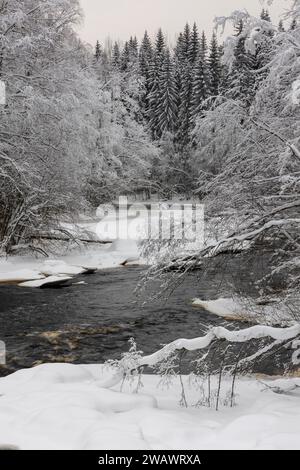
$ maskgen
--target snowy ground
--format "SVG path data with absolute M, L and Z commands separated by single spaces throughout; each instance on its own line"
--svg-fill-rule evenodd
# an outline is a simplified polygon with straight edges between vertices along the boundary
M 286 394 L 276 394 L 256 379 L 240 379 L 237 384 L 237 405 L 233 408 L 222 406 L 219 412 L 203 407 L 181 408 L 178 403 L 180 395 L 179 379 L 168 389 L 158 388 L 159 377 L 153 376 L 143 376 L 143 389 L 138 394 L 133 393 L 136 383 L 130 391 L 127 384 L 122 391 L 101 389 L 102 378 L 109 372 L 101 366 L 76 366 L 68 364 L 49 364 L 26 370 L 22 370 L 0 380 L 0 446 L 10 445 L 23 449 L 156 449 L 300 449 L 300 387 L 300 379 L 261 380 L 271 386 L 278 386 L 291 390 Z M 189 404 L 195 404 L 199 398 L 199 391 L 190 388 L 186 377 L 186 391 Z M 230 382 L 223 381 L 222 390 L 224 394 L 230 389 Z

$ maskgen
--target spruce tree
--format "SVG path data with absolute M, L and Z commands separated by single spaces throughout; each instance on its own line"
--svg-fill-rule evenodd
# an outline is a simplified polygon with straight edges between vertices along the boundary
M 153 59 L 153 51 L 151 42 L 149 37 L 147 31 L 146 31 L 143 38 L 140 49 L 139 54 L 139 70 L 141 75 L 144 79 L 144 91 L 141 97 L 141 102 L 142 112 L 144 116 L 147 116 L 149 109 L 149 97 L 152 86 L 151 73 L 151 66 Z
M 192 82 L 193 72 L 192 67 L 187 61 L 185 67 L 181 69 L 181 85 L 180 94 L 179 101 L 180 99 L 179 114 L 179 126 L 177 136 L 177 140 L 179 144 L 182 148 L 186 147 L 190 141 L 190 135 L 192 126 L 191 124 L 192 120 L 191 118 L 192 108 L 193 86 L 193 80 Z
M 140 71 L 141 75 L 147 78 L 148 78 L 150 65 L 153 57 L 153 53 L 151 41 L 148 35 L 147 31 L 146 30 L 141 44 L 141 45 L 139 53 L 139 63 Z
M 208 85 L 208 81 L 206 65 L 201 56 L 199 55 L 194 69 L 193 86 L 193 91 L 191 103 L 191 125 L 193 126 L 197 118 L 200 117 L 203 112 L 204 108 L 204 101 L 208 98 L 209 94 Z
M 166 46 L 165 43 L 165 39 L 161 28 L 160 28 L 157 34 L 155 46 L 155 54 L 158 55 L 163 55 Z
M 220 81 L 221 77 L 221 68 L 219 48 L 217 40 L 217 36 L 214 32 L 213 34 L 210 47 L 209 56 L 208 62 L 209 62 L 210 87 L 210 89 L 212 96 L 217 96 L 219 92 Z
M 97 40 L 95 48 L 95 59 L 97 62 L 101 59 L 102 53 L 102 49 L 99 41 Z
M 189 61 L 191 64 L 195 64 L 198 58 L 198 56 L 200 51 L 200 47 L 199 36 L 197 27 L 196 23 L 194 23 L 191 35 L 189 49 L 188 53 L 189 57 Z
M 241 20 L 235 27 L 235 34 L 238 38 L 234 53 L 235 59 L 233 66 L 228 78 L 228 95 L 233 98 L 243 101 L 246 106 L 250 105 L 255 92 L 255 76 L 253 71 L 256 67 L 256 58 L 250 53 L 246 51 L 245 44 L 246 39 L 243 34 L 244 25 Z
M 113 67 L 117 68 L 120 67 L 121 59 L 121 57 L 119 45 L 117 42 L 115 42 L 113 47 L 112 54 L 112 63 Z
M 193 86 L 193 65 L 191 61 L 192 34 L 188 23 L 187 23 L 182 34 L 179 37 L 177 42 L 176 51 L 177 83 L 179 83 L 178 90 L 179 94 L 178 105 L 178 122 L 176 140 L 180 148 L 186 147 L 190 143 L 191 120 Z
M 169 50 L 167 49 L 164 56 L 159 83 L 159 101 L 157 109 L 157 137 L 161 137 L 166 132 L 174 133 L 176 127 L 177 113 L 178 110 L 177 105 L 177 90 L 174 69 L 174 65 Z
M 187 23 L 185 26 L 182 37 L 183 41 L 182 45 L 183 49 L 182 50 L 183 54 L 183 58 L 188 61 L 189 61 L 190 57 L 189 52 L 190 52 L 191 42 L 192 37 L 191 36 L 191 32 L 189 24 Z
M 200 56 L 202 59 L 203 63 L 206 63 L 207 61 L 207 56 L 208 48 L 206 36 L 204 31 L 203 30 L 202 35 L 200 41 L 200 48 L 199 52 Z
M 159 29 L 156 39 L 154 52 L 152 61 L 150 65 L 149 71 L 150 79 L 150 91 L 148 97 L 148 115 L 149 123 L 152 135 L 154 139 L 158 139 L 160 135 L 159 122 L 159 112 L 158 108 L 160 103 L 160 79 L 162 71 L 162 66 L 164 61 L 165 49 L 166 49 L 165 40 L 163 33 L 161 29 Z
M 184 40 L 183 35 L 184 34 L 180 33 L 177 40 L 175 50 L 175 57 L 178 63 L 178 64 L 183 63 L 185 55 L 184 52 Z
M 129 67 L 130 61 L 130 50 L 128 42 L 125 42 L 121 57 L 121 70 L 123 71 L 127 71 Z
M 128 43 L 129 56 L 129 60 L 131 64 L 135 64 L 138 58 L 138 42 L 136 37 L 130 37 L 130 39 Z

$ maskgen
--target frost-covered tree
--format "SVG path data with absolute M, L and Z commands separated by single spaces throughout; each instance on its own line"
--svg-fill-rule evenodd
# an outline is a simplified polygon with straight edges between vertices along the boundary
M 220 96 L 198 125 L 195 133 L 198 140 L 198 164 L 201 165 L 199 186 L 202 196 L 206 194 L 207 209 L 215 210 L 234 209 L 239 219 L 239 229 L 220 244 L 214 254 L 235 246 L 243 240 L 265 243 L 273 250 L 273 269 L 264 286 L 270 294 L 276 287 L 275 281 L 279 277 L 285 290 L 281 291 L 282 301 L 287 302 L 296 317 L 299 308 L 297 290 L 300 278 L 298 266 L 299 230 L 299 173 L 300 155 L 299 144 L 300 140 L 299 125 L 300 115 L 298 87 L 300 66 L 298 50 L 299 38 L 299 28 L 291 32 L 284 32 L 274 36 L 274 49 L 264 77 L 259 80 L 257 89 L 250 108 L 244 104 L 242 100 Z M 272 24 L 264 19 L 252 17 L 244 13 L 235 12 L 230 18 L 231 21 L 243 20 L 246 51 L 255 55 L 256 50 L 265 39 L 265 31 L 274 30 Z M 223 59 L 230 68 L 234 63 L 238 37 L 231 37 L 225 44 Z M 300 3 L 296 2 L 290 16 L 298 18 Z M 284 272 L 289 275 L 279 276 Z
M 148 78 L 150 65 L 153 57 L 153 53 L 152 44 L 148 34 L 146 30 L 141 44 L 141 46 L 139 52 L 139 57 L 140 71 L 142 75 L 143 76 L 147 78 Z
M 209 96 L 208 76 L 206 64 L 203 60 L 202 56 L 199 55 L 194 69 L 193 80 L 192 106 L 191 111 L 191 119 L 193 124 L 200 117 L 201 117 L 205 108 L 205 102 Z
M 200 43 L 198 29 L 196 23 L 194 23 L 192 30 L 190 39 L 189 52 L 189 61 L 191 64 L 195 64 L 198 58 L 200 51 Z
M 40 229 L 55 224 L 61 213 L 75 211 L 83 202 L 82 196 L 91 162 L 96 155 L 95 146 L 96 140 L 94 106 L 96 94 L 96 83 L 91 79 L 92 69 L 92 54 L 89 54 L 73 32 L 73 28 L 80 19 L 79 3 L 75 0 L 44 1 L 30 0 L 0 1 L 1 78 L 7 84 L 7 105 L 0 108 L 0 164 L 0 248 L 7 251 L 15 244 L 24 243 L 27 238 Z
M 101 59 L 102 53 L 102 49 L 99 41 L 96 42 L 95 51 L 95 58 L 97 62 Z
M 177 98 L 178 95 L 174 73 L 174 65 L 168 48 L 165 52 L 160 78 L 159 89 L 158 120 L 159 135 L 161 135 L 165 132 L 175 133 L 177 122 L 178 105 Z
M 115 42 L 113 47 L 112 56 L 112 63 L 113 67 L 118 68 L 120 67 L 121 62 L 121 58 L 120 47 L 118 43 L 116 42 Z
M 129 67 L 130 63 L 130 49 L 129 44 L 126 40 L 121 56 L 121 70 L 123 71 L 127 71 Z
M 203 30 L 200 41 L 200 46 L 199 53 L 204 64 L 205 63 L 207 62 L 207 56 L 208 48 L 206 36 L 204 31 Z
M 160 137 L 161 135 L 159 123 L 159 112 L 158 108 L 160 103 L 160 81 L 164 59 L 166 46 L 164 37 L 163 33 L 161 29 L 159 29 L 156 39 L 155 48 L 150 68 L 150 74 L 151 88 L 149 94 L 149 109 L 148 114 L 149 124 L 153 138 L 156 139 Z
M 221 77 L 221 71 L 220 54 L 217 39 L 216 33 L 213 33 L 210 48 L 208 61 L 209 63 L 210 85 L 210 89 L 212 96 L 217 96 L 219 92 L 219 89 Z

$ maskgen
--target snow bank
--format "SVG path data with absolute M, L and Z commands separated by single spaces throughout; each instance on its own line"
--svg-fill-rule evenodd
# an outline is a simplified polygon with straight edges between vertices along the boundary
M 192 299 L 192 306 L 196 308 L 201 308 L 213 314 L 228 320 L 241 321 L 252 323 L 287 326 L 294 324 L 294 319 L 289 305 L 282 301 L 277 300 L 272 303 L 260 303 L 250 299 L 239 297 L 232 298 L 220 298 L 216 300 L 205 301 L 200 299 Z
M 39 280 L 32 281 L 28 281 L 18 284 L 20 287 L 37 288 L 49 286 L 59 286 L 64 284 L 68 281 L 72 279 L 72 277 L 68 276 L 60 275 L 56 275 L 58 276 L 50 276 L 46 278 Z
M 158 388 L 159 376 L 142 376 L 143 393 L 133 393 L 137 385 L 125 383 L 122 394 L 119 390 L 105 390 L 98 387 L 97 382 L 111 372 L 100 366 L 76 366 L 68 364 L 49 364 L 30 369 L 20 371 L 0 380 L 0 447 L 17 447 L 21 449 L 80 449 L 87 450 L 140 449 L 169 450 L 194 449 L 300 449 L 300 397 L 296 390 L 300 385 L 300 379 L 281 379 L 278 384 L 295 390 L 294 395 L 285 395 L 273 393 L 271 389 L 253 379 L 237 380 L 238 406 L 232 408 L 222 407 L 219 412 L 203 407 L 191 407 L 183 410 L 178 403 L 180 395 L 180 383 L 178 377 L 168 389 Z M 190 405 L 199 400 L 199 390 L 190 387 L 188 378 L 184 377 L 187 400 Z M 222 386 L 224 393 L 230 389 L 231 383 L 224 380 Z M 268 385 L 276 388 L 276 381 L 265 381 Z M 212 380 L 212 388 L 218 384 Z
M 81 274 L 85 272 L 85 268 L 81 266 L 76 266 L 68 265 L 65 261 L 61 260 L 46 260 L 40 267 L 40 272 L 46 276 L 54 276 L 63 274 L 64 275 L 77 275 Z
M 127 240 L 115 240 L 111 245 L 83 249 L 69 253 L 61 259 L 49 259 L 42 262 L 39 259 L 27 257 L 11 257 L 8 259 L 0 259 L 0 283 L 22 284 L 22 287 L 40 287 L 49 282 L 53 283 L 60 280 L 55 278 L 63 276 L 69 277 L 95 272 L 99 269 L 104 269 L 115 268 L 121 266 L 141 264 L 139 249 L 135 241 Z M 45 282 L 30 282 L 32 281 L 45 280 Z
M 40 272 L 36 270 L 26 269 L 27 268 L 23 269 L 18 269 L 14 271 L 9 271 L 0 272 L 0 283 L 4 284 L 7 283 L 18 283 L 23 281 L 43 279 L 45 276 Z
M 218 298 L 220 299 L 209 301 L 204 301 L 200 299 L 194 299 L 191 306 L 204 309 L 218 316 L 231 320 L 249 321 L 254 320 L 254 314 L 250 311 L 246 311 L 245 304 L 241 300 L 230 298 Z

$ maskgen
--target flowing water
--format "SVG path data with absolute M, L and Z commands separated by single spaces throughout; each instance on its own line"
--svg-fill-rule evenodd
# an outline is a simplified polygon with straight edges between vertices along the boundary
M 230 262 L 223 260 L 204 275 L 200 272 L 195 272 L 186 276 L 183 282 L 168 299 L 163 297 L 154 302 L 150 301 L 143 305 L 143 301 L 148 298 L 149 292 L 144 293 L 142 299 L 137 299 L 134 291 L 146 268 L 133 267 L 105 270 L 89 276 L 79 276 L 76 281 L 84 281 L 86 284 L 74 285 L 58 289 L 32 289 L 13 286 L 0 286 L 0 339 L 6 342 L 7 356 L 7 363 L 5 367 L 0 368 L 1 375 L 26 367 L 45 362 L 102 363 L 108 359 L 119 358 L 121 353 L 128 350 L 128 339 L 134 337 L 140 349 L 147 353 L 153 352 L 162 345 L 181 337 L 191 338 L 204 333 L 209 326 L 224 324 L 232 328 L 233 322 L 229 323 L 200 309 L 196 309 L 191 306 L 191 299 L 198 297 L 207 300 L 229 295 L 232 291 L 230 286 L 232 282 L 238 283 L 242 290 L 248 292 L 253 291 L 253 281 L 259 268 L 264 270 L 263 262 L 232 258 Z M 158 284 L 151 289 L 159 289 Z

